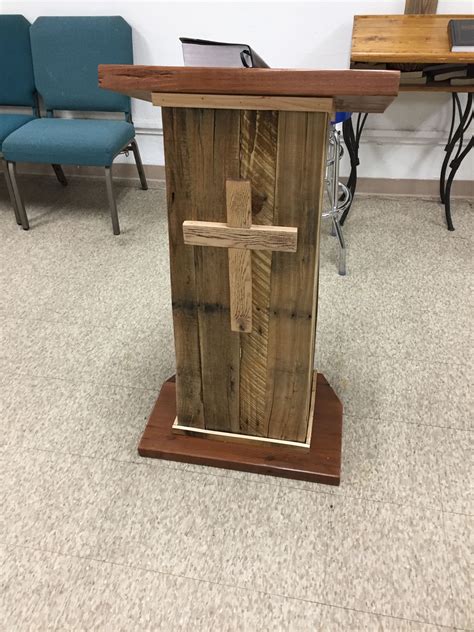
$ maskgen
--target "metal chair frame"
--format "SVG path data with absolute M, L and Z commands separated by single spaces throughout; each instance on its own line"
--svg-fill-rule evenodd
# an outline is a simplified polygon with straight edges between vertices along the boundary
M 325 181 L 327 193 L 330 205 L 328 209 L 323 211 L 322 215 L 323 219 L 328 217 L 332 219 L 332 227 L 331 234 L 337 237 L 339 244 L 339 262 L 338 267 L 339 275 L 343 276 L 346 275 L 346 246 L 342 230 L 341 217 L 346 209 L 350 206 L 352 199 L 351 191 L 347 186 L 339 182 L 339 173 L 340 159 L 343 154 L 343 147 L 341 142 L 340 133 L 332 124 L 329 129 L 328 146 L 328 154 L 326 166 L 326 177 Z
M 17 223 L 22 226 L 24 230 L 29 230 L 29 222 L 24 203 L 18 187 L 16 175 L 16 163 L 8 161 L 6 172 L 7 185 L 14 207 Z M 114 236 L 120 234 L 120 228 L 114 191 L 113 187 L 112 172 L 112 165 L 105 167 L 105 177 L 107 194 Z M 122 153 L 127 155 L 131 150 L 133 153 L 142 189 L 147 191 L 148 187 L 146 177 L 137 142 L 135 138 L 129 142 L 117 153 L 116 157 Z M 61 166 L 57 164 L 53 164 L 53 169 L 58 180 L 63 186 L 67 186 L 67 180 Z
M 0 163 L 1 169 L 4 174 L 5 179 L 10 201 L 14 211 L 16 222 L 18 225 L 22 225 L 22 220 L 18 208 L 9 171 L 6 160 L 4 158 L 0 153 Z

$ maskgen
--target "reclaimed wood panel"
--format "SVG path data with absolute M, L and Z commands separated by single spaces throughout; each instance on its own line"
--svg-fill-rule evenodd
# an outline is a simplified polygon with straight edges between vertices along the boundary
M 193 254 L 183 258 L 172 248 L 172 270 L 187 290 L 179 301 L 173 288 L 173 304 L 177 352 L 195 362 L 185 363 L 186 369 L 193 366 L 201 371 L 201 384 L 197 379 L 185 400 L 189 412 L 178 421 L 182 425 L 301 442 L 306 440 L 310 409 L 316 308 L 317 266 L 322 188 L 324 176 L 328 113 L 310 113 L 176 109 L 165 108 L 164 124 L 173 131 L 166 133 L 167 169 L 173 172 L 168 194 L 170 207 L 170 240 L 183 233 L 182 223 L 188 221 L 225 223 L 226 215 L 225 182 L 229 179 L 248 178 L 252 189 L 252 225 L 268 230 L 272 224 L 294 227 L 298 232 L 297 252 L 252 251 L 252 333 L 233 333 L 230 326 L 230 295 L 227 254 L 223 248 L 185 246 L 183 241 L 179 245 Z M 198 403 L 198 414 L 189 404 L 190 400 Z M 178 407 L 185 408 L 178 393 Z
M 226 219 L 225 188 L 226 178 L 239 178 L 239 115 L 235 112 L 175 108 L 163 108 L 169 217 L 171 279 L 177 370 L 177 405 L 179 422 L 187 425 L 222 430 L 235 431 L 239 424 L 238 385 L 239 381 L 239 337 L 229 329 L 229 291 L 227 251 L 216 248 L 195 248 L 184 244 L 182 222 L 189 219 L 203 220 Z
M 268 437 L 299 441 L 306 441 L 310 402 L 314 352 L 314 331 L 316 324 L 316 300 L 319 250 L 319 235 L 326 160 L 327 131 L 329 116 L 324 113 L 313 113 L 281 112 L 279 116 L 274 222 L 278 224 L 297 226 L 298 230 L 298 248 L 296 253 L 274 252 L 272 258 L 271 285 L 269 311 L 269 332 L 267 356 L 267 395 L 266 412 L 268 416 Z
M 272 251 L 253 251 L 251 255 L 252 259 L 252 332 L 241 336 L 240 395 L 240 432 L 264 437 L 268 436 L 268 416 L 266 412 L 267 360 L 270 283 Z M 255 111 L 243 110 L 241 114 L 240 145 L 240 177 L 250 181 L 252 196 L 252 225 L 272 225 L 274 217 L 274 199 L 276 170 L 278 111 Z
M 208 247 L 194 248 L 194 258 L 198 307 L 199 335 L 201 364 L 203 412 L 206 428 L 236 432 L 239 427 L 239 372 L 240 360 L 239 335 L 230 329 L 230 299 L 228 257 L 226 249 Z M 226 179 L 239 179 L 239 141 L 240 119 L 238 111 L 224 110 L 190 109 L 195 118 L 197 149 L 192 171 L 196 186 L 196 195 L 193 203 L 196 207 L 196 219 L 206 221 L 226 221 L 226 198 L 225 187 Z M 189 143 L 182 136 L 181 142 Z
M 452 19 L 472 19 L 472 15 L 464 14 L 462 15 L 364 15 L 354 16 L 354 22 L 352 39 L 351 62 L 426 63 L 474 63 L 474 53 L 451 53 L 448 34 L 448 22 Z
M 196 184 L 193 178 L 192 165 L 195 161 L 191 155 L 196 148 L 198 130 L 195 124 L 193 111 L 164 108 L 162 112 L 163 121 L 166 177 L 172 303 L 176 364 L 177 414 L 181 422 L 191 426 L 204 427 L 201 378 L 201 368 L 198 323 L 198 312 L 195 282 L 194 248 L 184 244 L 182 229 L 182 220 L 197 217 L 196 208 L 192 202 L 195 196 L 194 188 Z M 187 139 L 187 143 L 182 142 L 183 137 Z

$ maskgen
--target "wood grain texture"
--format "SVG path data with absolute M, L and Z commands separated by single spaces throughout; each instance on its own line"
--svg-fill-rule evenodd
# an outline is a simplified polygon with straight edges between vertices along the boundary
M 192 201 L 196 198 L 194 174 L 194 166 L 199 157 L 193 155 L 198 149 L 198 130 L 195 124 L 195 115 L 190 111 L 164 108 L 162 114 L 163 121 L 166 177 L 172 304 L 176 363 L 177 414 L 181 422 L 191 426 L 204 427 L 202 398 L 201 367 L 198 322 L 198 305 L 196 293 L 194 249 L 184 244 L 182 229 L 182 219 L 197 217 L 196 208 Z M 189 142 L 183 146 L 182 141 L 183 135 Z
M 169 216 L 171 280 L 177 368 L 178 417 L 181 423 L 192 426 L 235 431 L 239 425 L 238 387 L 239 381 L 239 338 L 229 328 L 229 290 L 227 252 L 216 248 L 194 248 L 183 243 L 182 221 L 190 218 L 216 220 L 225 220 L 225 179 L 239 177 L 239 114 L 232 111 L 223 111 L 163 108 Z
M 374 71 L 274 69 L 253 68 L 249 69 L 151 66 L 127 65 L 99 65 L 99 83 L 100 87 L 126 94 L 174 93 L 195 94 L 252 95 L 260 96 L 335 97 L 335 108 L 340 109 L 337 98 L 342 96 L 347 103 L 350 99 L 353 111 L 383 111 L 398 93 L 399 73 L 392 71 Z M 357 97 L 364 97 L 359 106 Z M 375 98 L 372 106 L 370 102 L 371 97 Z
M 438 4 L 438 0 L 405 0 L 405 14 L 436 14 Z
M 366 15 L 354 17 L 354 23 L 352 41 L 351 61 L 356 62 L 422 63 L 474 63 L 474 53 L 451 53 L 448 35 L 448 23 L 450 19 L 472 19 L 472 15 Z
M 317 397 L 312 421 L 313 429 L 310 448 L 304 449 L 297 447 L 278 445 L 251 445 L 228 441 L 215 441 L 204 438 L 172 433 L 172 427 L 176 414 L 176 393 L 173 379 L 165 382 L 149 419 L 138 448 L 139 455 L 143 456 L 251 472 L 339 486 L 341 470 L 342 421 L 342 405 L 322 374 L 317 374 Z
M 287 252 L 296 252 L 297 248 L 298 229 L 294 227 L 276 226 L 253 226 L 246 228 L 229 227 L 227 223 L 190 220 L 183 222 L 183 230 L 184 242 L 189 245 L 252 250 L 269 250 Z
M 265 412 L 266 401 L 267 359 L 270 283 L 272 251 L 252 251 L 252 332 L 241 337 L 240 394 L 240 432 L 266 437 L 268 433 L 268 416 Z M 278 111 L 252 111 L 246 110 L 241 112 L 240 156 L 240 177 L 250 181 L 252 193 L 252 225 L 273 225 L 277 148 L 278 120 Z
M 279 224 L 292 225 L 298 227 L 298 249 L 296 255 L 279 252 L 273 253 L 269 313 L 269 335 L 267 359 L 267 392 L 268 436 L 303 442 L 306 436 L 310 403 L 314 351 L 313 344 L 316 321 L 316 300 L 319 248 L 319 234 L 326 159 L 326 143 L 329 118 L 328 114 L 283 112 L 279 114 L 278 141 L 274 221 Z
M 239 431 L 239 374 L 240 358 L 239 335 L 230 330 L 230 300 L 228 258 L 226 250 L 219 248 L 194 248 L 196 279 L 202 383 L 203 412 L 206 428 L 217 430 Z M 226 221 L 226 204 L 225 185 L 226 179 L 239 179 L 239 147 L 240 117 L 236 110 L 196 110 L 190 109 L 186 111 L 195 113 L 198 138 L 195 142 L 197 151 L 193 174 L 196 184 L 197 195 L 195 200 L 197 220 Z
M 233 331 L 249 333 L 252 329 L 252 285 L 251 252 L 245 249 L 229 248 L 228 254 L 229 268 L 230 302 L 230 313 L 231 327 Z M 249 180 L 236 181 L 226 180 L 226 197 L 227 223 L 230 228 L 250 228 L 252 221 L 251 196 L 251 189 Z
M 294 111 L 322 111 L 331 113 L 335 110 L 332 98 L 267 96 L 225 95 L 193 94 L 169 93 L 152 93 L 152 99 L 153 105 L 163 107 L 190 107 L 220 109 L 255 110 Z

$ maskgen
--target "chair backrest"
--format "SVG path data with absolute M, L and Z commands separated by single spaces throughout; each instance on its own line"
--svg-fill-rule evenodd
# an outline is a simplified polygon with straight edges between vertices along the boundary
M 36 104 L 35 97 L 35 89 L 29 32 L 30 24 L 23 15 L 0 15 L 0 106 L 30 106 L 35 108 Z
M 39 17 L 30 28 L 35 83 L 47 110 L 76 110 L 87 111 L 130 112 L 130 98 L 98 87 L 98 64 L 133 64 L 132 32 L 130 25 L 120 16 L 110 16 L 80 17 Z

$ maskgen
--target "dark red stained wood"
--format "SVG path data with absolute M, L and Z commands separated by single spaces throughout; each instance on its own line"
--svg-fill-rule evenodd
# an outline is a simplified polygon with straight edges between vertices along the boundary
M 357 109 L 357 97 L 364 97 L 365 111 L 383 111 L 398 93 L 400 73 L 396 71 L 334 70 L 271 69 L 254 68 L 250 69 L 152 66 L 128 65 L 99 65 L 99 87 L 147 99 L 147 94 L 154 92 L 283 96 L 336 97 L 336 106 L 338 97 L 343 97 L 345 103 Z M 370 97 L 384 97 L 375 100 L 374 104 L 370 104 Z
M 318 374 L 311 446 L 307 449 L 273 444 L 263 445 L 252 445 L 185 435 L 175 434 L 171 430 L 176 414 L 176 394 L 174 378 L 165 382 L 149 419 L 138 448 L 139 455 L 143 456 L 251 472 L 333 485 L 340 485 L 342 430 L 342 404 L 322 374 Z

